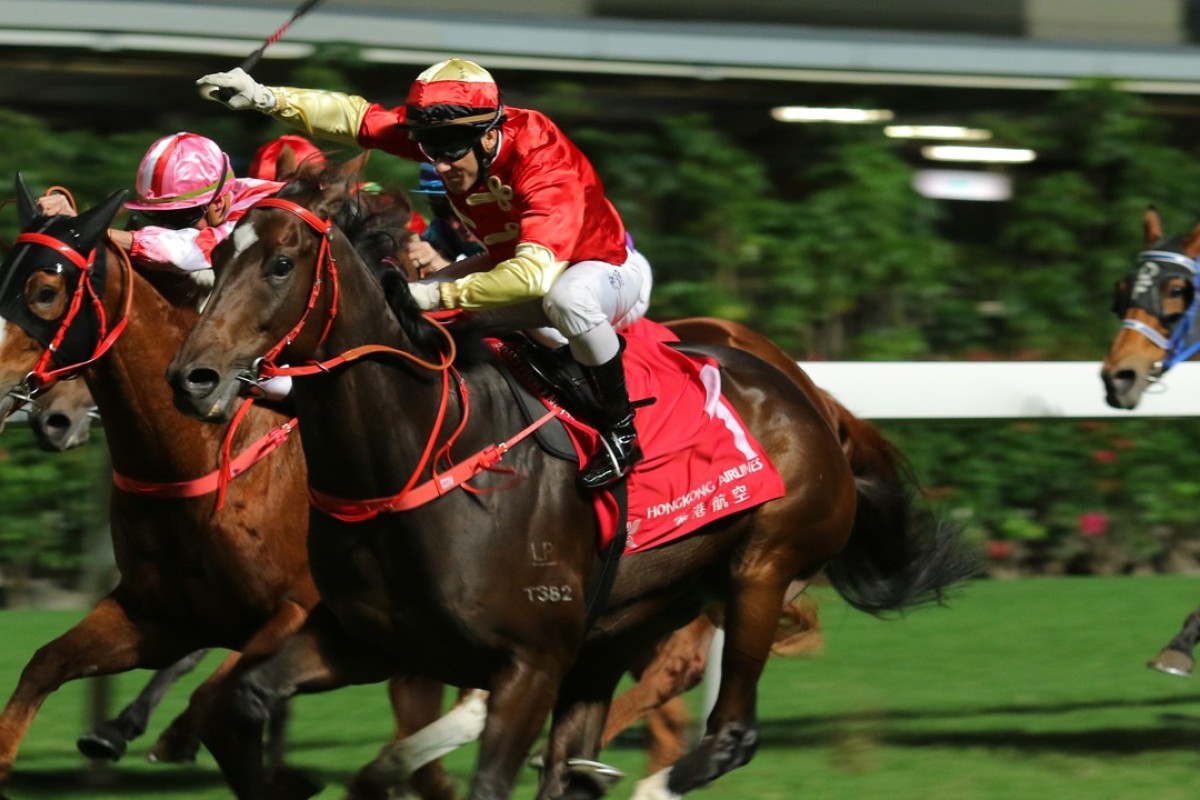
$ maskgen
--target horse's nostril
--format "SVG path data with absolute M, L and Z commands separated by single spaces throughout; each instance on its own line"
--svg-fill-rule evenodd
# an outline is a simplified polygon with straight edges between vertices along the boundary
M 185 378 L 186 388 L 190 393 L 197 395 L 206 395 L 212 392 L 219 383 L 220 377 L 216 370 L 205 367 L 196 367 L 188 371 Z
M 71 420 L 66 414 L 59 412 L 53 412 L 42 418 L 42 426 L 48 432 L 64 432 L 71 427 Z

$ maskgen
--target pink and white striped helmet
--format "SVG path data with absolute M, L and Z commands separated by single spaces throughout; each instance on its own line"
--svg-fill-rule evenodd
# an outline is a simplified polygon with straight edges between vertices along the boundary
M 226 154 L 210 139 L 193 133 L 179 132 L 161 138 L 151 145 L 140 163 L 136 181 L 137 200 L 126 203 L 126 207 L 133 210 L 176 210 L 206 205 L 232 189 L 233 174 Z

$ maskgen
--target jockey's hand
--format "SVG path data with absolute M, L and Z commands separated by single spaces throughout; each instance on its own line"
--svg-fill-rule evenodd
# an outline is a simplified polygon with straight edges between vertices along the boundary
M 262 111 L 269 111 L 275 108 L 276 100 L 270 89 L 257 82 L 239 67 L 227 72 L 223 72 L 206 75 L 196 81 L 202 96 L 222 103 L 232 109 L 237 110 L 252 108 Z
M 73 207 L 69 199 L 65 195 L 58 193 L 54 193 L 49 195 L 41 197 L 36 200 L 37 212 L 40 215 L 51 216 L 56 216 L 60 215 L 70 217 L 76 216 L 76 211 Z
M 414 236 L 407 244 L 401 254 L 402 260 L 408 268 L 409 274 L 415 275 L 419 278 L 426 278 L 431 274 L 438 271 L 451 263 L 448 259 L 444 258 L 430 243 Z
M 441 294 L 438 282 L 422 281 L 416 281 L 408 284 L 411 293 L 419 308 L 426 311 L 438 309 L 441 305 Z

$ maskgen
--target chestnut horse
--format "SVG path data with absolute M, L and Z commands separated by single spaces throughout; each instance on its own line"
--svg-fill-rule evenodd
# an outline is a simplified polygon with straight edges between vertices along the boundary
M 1191 359 L 1200 349 L 1200 327 L 1197 323 L 1196 294 L 1200 281 L 1200 224 L 1184 236 L 1164 237 L 1160 217 L 1155 209 L 1149 208 L 1143 218 L 1145 251 L 1141 253 L 1130 275 L 1118 281 L 1115 288 L 1113 310 L 1122 321 L 1122 327 L 1111 345 L 1101 370 L 1108 404 L 1114 408 L 1131 409 L 1136 407 L 1146 389 L 1158 381 L 1174 364 Z M 1200 607 L 1186 617 L 1179 633 L 1146 665 L 1167 674 L 1189 676 L 1194 666 L 1193 652 L 1200 637 L 1200 611 Z
M 171 726 L 184 746 L 194 747 L 192 729 L 239 654 L 269 654 L 301 624 L 318 597 L 309 572 L 305 540 L 308 514 L 304 459 L 297 439 L 280 427 L 290 418 L 265 407 L 253 409 L 227 446 L 234 459 L 252 446 L 270 455 L 229 481 L 221 505 L 213 491 L 179 490 L 183 496 L 159 496 L 153 487 L 191 483 L 205 475 L 220 487 L 217 466 L 224 439 L 221 430 L 189 420 L 175 412 L 162 372 L 197 316 L 198 302 L 208 293 L 188 277 L 160 271 L 137 272 L 104 235 L 120 206 L 121 193 L 77 217 L 39 217 L 27 189 L 17 182 L 24 232 L 5 259 L 0 286 L 0 315 L 4 324 L 0 356 L 0 419 L 10 414 L 31 389 L 26 379 L 57 334 L 62 337 L 50 366 L 82 365 L 84 377 L 104 420 L 112 466 L 123 487 L 112 491 L 110 528 L 120 581 L 76 626 L 37 651 L 0 716 L 0 785 L 9 779 L 21 740 L 45 698 L 65 681 L 137 668 L 162 669 L 205 647 L 222 647 L 236 651 L 196 692 L 187 712 Z M 421 698 L 434 696 L 427 690 L 416 694 L 405 717 L 417 729 L 441 710 Z M 449 781 L 430 772 L 435 797 L 453 793 Z
M 477 454 L 527 427 L 495 362 L 485 357 L 451 359 L 444 332 L 420 314 L 399 275 L 384 292 L 330 219 L 349 194 L 353 175 L 333 173 L 298 178 L 245 215 L 234 234 L 214 253 L 218 276 L 213 296 L 168 370 L 178 407 L 199 420 L 227 421 L 268 354 L 299 366 L 293 395 L 309 469 L 310 492 L 327 498 L 367 498 L 362 522 L 320 512 L 310 515 L 309 550 L 322 601 L 277 654 L 242 660 L 228 689 L 230 702 L 215 705 L 203 737 L 238 798 L 263 797 L 261 734 L 264 708 L 293 693 L 382 680 L 394 673 L 422 674 L 451 684 L 489 688 L 488 714 L 469 795 L 475 799 L 508 797 L 525 757 L 551 711 L 553 719 L 539 797 L 596 797 L 602 790 L 595 782 L 574 780 L 568 763 L 597 756 L 605 711 L 630 653 L 651 646 L 714 598 L 723 601 L 726 627 L 720 693 L 700 744 L 658 779 L 665 791 L 681 795 L 749 761 L 756 747 L 755 691 L 789 584 L 815 576 L 824 567 L 841 595 L 858 608 L 878 614 L 934 599 L 974 570 L 956 532 L 939 529 L 928 537 L 887 538 L 879 528 L 859 525 L 855 479 L 827 420 L 782 372 L 754 357 L 728 348 L 682 347 L 711 356 L 721 364 L 723 393 L 773 462 L 788 489 L 784 497 L 709 523 L 696 535 L 622 560 L 606 603 L 589 628 L 588 597 L 599 538 L 590 497 L 576 487 L 574 466 L 528 443 L 499 451 L 514 475 L 485 469 L 471 479 L 471 490 L 432 488 L 438 499 L 395 513 L 371 513 L 406 497 L 395 493 L 398 475 L 410 487 L 428 487 L 430 453 L 446 445 L 451 463 L 471 466 Z M 915 533 L 894 525 L 887 533 Z M 451 444 L 437 431 L 454 431 Z

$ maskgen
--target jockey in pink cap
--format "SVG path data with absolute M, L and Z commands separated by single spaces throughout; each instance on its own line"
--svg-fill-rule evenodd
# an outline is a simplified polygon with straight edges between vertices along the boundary
M 211 268 L 211 252 L 232 230 L 237 221 L 257 200 L 275 193 L 282 185 L 277 182 L 234 178 L 228 156 L 210 139 L 193 133 L 179 132 L 161 138 L 152 144 L 142 159 L 136 182 L 137 200 L 126 203 L 126 207 L 138 213 L 144 223 L 134 230 L 109 230 L 110 238 L 142 266 L 192 272 Z M 66 197 L 55 194 L 38 199 L 39 212 L 48 215 L 75 213 Z
M 420 308 L 462 308 L 487 328 L 532 330 L 540 338 L 567 345 L 597 394 L 602 411 L 599 424 L 602 446 L 580 473 L 580 485 L 591 490 L 621 480 L 642 457 L 622 363 L 623 341 L 616 331 L 645 315 L 652 283 L 649 261 L 635 249 L 592 164 L 555 123 L 538 111 L 505 106 L 493 77 L 476 63 L 455 57 L 427 68 L 412 84 L 405 105 L 390 109 L 357 96 L 334 92 L 260 85 L 240 68 L 199 78 L 202 93 L 235 109 L 254 108 L 307 133 L 432 164 L 443 181 L 450 206 L 487 253 L 458 262 L 409 287 Z
M 278 191 L 282 184 L 271 181 L 235 178 L 227 155 L 210 139 L 193 133 L 179 132 L 161 138 L 152 144 L 143 158 L 137 174 L 137 200 L 126 203 L 126 207 L 138 213 L 147 224 L 127 234 L 130 256 L 143 265 L 192 271 L 211 268 L 211 251 L 231 233 L 238 219 L 257 201 Z

